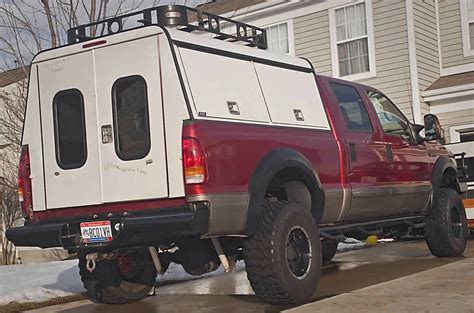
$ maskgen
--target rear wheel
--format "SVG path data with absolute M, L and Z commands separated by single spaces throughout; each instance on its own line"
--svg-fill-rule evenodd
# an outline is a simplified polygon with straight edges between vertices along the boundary
M 299 204 L 282 201 L 275 202 L 267 201 L 264 205 L 264 212 L 259 228 L 253 237 L 247 239 L 244 245 L 244 256 L 248 278 L 255 293 L 264 301 L 274 304 L 303 303 L 308 301 L 314 293 L 321 274 L 321 248 L 318 228 L 310 212 Z
M 467 242 L 468 233 L 466 213 L 460 196 L 455 190 L 448 188 L 440 188 L 430 215 L 425 219 L 425 239 L 432 254 L 439 257 L 446 257 L 461 256 L 464 252 Z
M 322 259 L 323 263 L 328 262 L 333 259 L 336 254 L 338 245 L 338 242 L 334 241 L 324 240 L 321 242 L 322 248 Z
M 134 250 L 121 250 L 115 258 L 97 261 L 96 267 L 92 273 L 87 270 L 86 265 L 86 253 L 79 253 L 79 266 L 81 279 L 90 299 L 94 301 L 111 304 L 118 304 L 134 302 L 140 300 L 146 296 L 154 285 L 156 277 L 156 271 L 150 258 L 148 249 L 138 249 Z

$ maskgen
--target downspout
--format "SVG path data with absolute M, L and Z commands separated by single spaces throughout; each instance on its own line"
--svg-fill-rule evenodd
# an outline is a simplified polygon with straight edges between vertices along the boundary
M 409 62 L 410 74 L 412 101 L 412 105 L 413 119 L 415 123 L 420 124 L 422 123 L 420 94 L 417 67 L 416 44 L 415 38 L 414 21 L 413 4 L 413 0 L 406 0 L 406 14 L 407 24 L 408 42 Z

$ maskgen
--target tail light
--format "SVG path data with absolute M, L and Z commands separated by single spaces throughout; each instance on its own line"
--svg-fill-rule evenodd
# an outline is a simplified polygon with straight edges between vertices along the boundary
M 32 190 L 30 174 L 31 174 L 30 167 L 30 161 L 28 145 L 23 145 L 22 147 L 19 166 L 18 169 L 18 190 L 19 200 L 24 218 L 33 218 L 32 199 Z
M 203 183 L 206 178 L 206 174 L 205 160 L 202 148 L 197 139 L 193 138 L 183 138 L 182 144 L 183 162 L 185 181 L 186 184 L 196 184 Z

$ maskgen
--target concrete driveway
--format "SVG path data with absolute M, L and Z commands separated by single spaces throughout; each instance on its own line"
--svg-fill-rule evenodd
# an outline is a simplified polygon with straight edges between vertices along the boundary
M 276 312 L 292 308 L 292 306 L 273 306 L 262 303 L 253 293 L 244 270 L 231 274 L 207 278 L 161 287 L 157 286 L 157 294 L 138 303 L 126 305 L 108 305 L 91 303 L 87 300 L 35 310 L 30 312 L 62 312 L 73 313 L 77 312 L 86 313 L 156 312 L 224 312 L 228 313 L 239 312 Z M 468 258 L 474 258 L 474 241 L 470 241 L 464 258 L 434 258 L 429 252 L 424 241 L 407 241 L 379 244 L 378 246 L 362 250 L 346 252 L 338 254 L 333 262 L 324 267 L 322 279 L 312 300 L 316 304 L 331 300 L 335 296 L 347 294 L 371 286 L 439 267 Z M 322 311 L 308 306 L 305 312 Z M 364 300 L 364 293 L 359 293 L 355 297 Z M 374 303 L 374 312 L 379 312 L 379 307 Z M 353 308 L 347 312 L 355 312 Z M 467 282 L 468 286 L 474 283 Z

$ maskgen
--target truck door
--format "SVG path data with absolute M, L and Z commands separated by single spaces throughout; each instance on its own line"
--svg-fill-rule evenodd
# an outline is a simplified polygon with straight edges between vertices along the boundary
M 431 189 L 430 178 L 431 180 L 431 172 L 430 168 L 435 161 L 435 157 L 430 157 L 426 146 L 415 142 L 413 135 L 408 127 L 409 123 L 407 119 L 395 105 L 384 95 L 376 91 L 368 91 L 368 97 L 373 105 L 384 132 L 384 140 L 388 154 L 387 156 L 389 180 L 391 187 L 390 198 L 388 203 L 389 215 L 395 215 L 420 212 L 424 208 L 428 201 Z
M 102 201 L 108 202 L 139 200 L 168 197 L 165 141 L 158 46 L 158 39 L 154 37 L 147 37 L 115 45 L 102 47 L 95 50 L 95 60 L 98 122 L 94 130 L 100 135 L 98 142 L 101 159 L 100 171 L 101 175 Z
M 83 53 L 42 62 L 38 64 L 38 73 L 40 109 L 44 157 L 44 169 L 46 200 L 46 207 L 49 209 L 97 204 L 101 203 L 100 173 L 98 143 L 95 94 L 93 60 L 92 52 Z
M 348 214 L 344 219 L 349 220 L 365 219 L 384 216 L 386 213 L 386 202 L 388 198 L 390 190 L 388 185 L 387 166 L 385 152 L 385 147 L 381 139 L 381 135 L 372 124 L 366 107 L 357 89 L 351 85 L 343 83 L 339 82 L 331 82 L 330 86 L 337 100 L 339 112 L 340 125 L 342 125 L 342 132 L 345 141 L 346 149 L 349 153 L 349 160 L 348 181 L 352 190 L 352 196 L 350 208 Z

